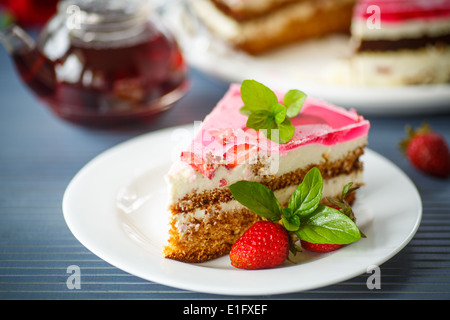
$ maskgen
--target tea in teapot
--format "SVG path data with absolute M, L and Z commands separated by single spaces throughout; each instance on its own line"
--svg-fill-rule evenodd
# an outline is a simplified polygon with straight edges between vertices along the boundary
M 58 116 L 74 123 L 91 126 L 104 127 L 150 121 L 184 95 L 188 89 L 187 70 L 183 57 L 175 39 L 162 23 L 148 1 L 142 0 L 66 0 L 59 3 L 57 14 L 51 18 L 40 33 L 36 41 L 18 26 L 12 26 L 2 32 L 0 37 L 10 53 L 22 79 Z

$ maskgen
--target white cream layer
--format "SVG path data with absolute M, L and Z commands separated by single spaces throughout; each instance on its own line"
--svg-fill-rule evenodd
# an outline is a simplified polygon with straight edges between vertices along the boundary
M 214 220 L 215 217 L 214 212 L 237 210 L 244 208 L 245 207 L 235 200 L 233 200 L 226 203 L 222 203 L 209 206 L 205 209 L 195 209 L 194 211 L 187 213 L 180 213 L 175 216 L 176 221 L 175 225 L 179 233 L 183 233 L 192 228 L 199 228 L 200 225 L 198 221 L 209 218 Z M 356 171 L 348 175 L 343 175 L 324 181 L 323 190 L 323 197 L 334 197 L 340 194 L 343 188 L 347 183 L 351 182 L 362 185 L 363 183 L 363 171 Z M 274 194 L 281 204 L 286 204 L 292 194 L 297 187 L 298 186 L 291 186 L 275 191 Z
M 355 55 L 351 61 L 352 78 L 356 83 L 366 85 L 406 85 L 421 84 L 444 83 L 450 81 L 450 46 L 444 47 L 429 47 L 418 50 L 405 50 L 378 52 L 362 52 Z
M 184 162 L 179 161 L 174 163 L 165 178 L 169 187 L 169 203 L 175 203 L 190 193 L 194 192 L 201 193 L 202 191 L 215 189 L 221 187 L 225 181 L 228 186 L 240 180 L 245 180 L 258 181 L 262 179 L 260 175 L 255 176 L 252 172 L 252 165 L 247 162 L 238 165 L 232 169 L 228 169 L 222 166 L 217 169 L 212 180 L 208 179 Z M 331 146 L 315 144 L 309 144 L 291 151 L 285 156 L 278 154 L 273 154 L 266 159 L 265 165 L 260 172 L 260 174 L 269 174 L 273 177 L 278 177 L 286 173 L 315 164 L 319 165 L 327 161 L 335 161 L 343 158 L 357 148 L 366 146 L 368 141 L 367 136 L 363 136 L 353 140 Z

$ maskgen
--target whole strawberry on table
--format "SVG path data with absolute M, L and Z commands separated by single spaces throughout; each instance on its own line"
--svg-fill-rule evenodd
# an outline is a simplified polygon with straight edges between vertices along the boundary
M 331 203 L 331 207 L 321 204 L 322 197 L 323 181 L 320 171 L 314 167 L 306 175 L 304 179 L 291 196 L 287 207 L 283 209 L 272 191 L 267 187 L 257 182 L 245 181 L 238 181 L 230 186 L 230 191 L 236 200 L 255 213 L 261 216 L 263 220 L 255 223 L 236 241 L 230 252 L 230 259 L 233 266 L 244 269 L 259 269 L 272 268 L 280 265 L 287 260 L 290 252 L 295 254 L 303 249 L 318 252 L 327 252 L 336 250 L 345 245 L 356 241 L 365 236 L 356 226 L 353 212 L 345 199 L 348 194 L 356 190 L 356 188 L 351 188 L 352 183 L 347 184 L 338 199 L 326 199 Z M 301 249 L 296 243 L 301 242 Z
M 414 129 L 407 125 L 406 129 L 407 137 L 400 142 L 400 147 L 412 165 L 417 169 L 427 174 L 441 178 L 447 178 L 450 174 L 450 156 L 447 144 L 443 136 L 432 130 L 430 126 L 425 123 L 419 128 Z

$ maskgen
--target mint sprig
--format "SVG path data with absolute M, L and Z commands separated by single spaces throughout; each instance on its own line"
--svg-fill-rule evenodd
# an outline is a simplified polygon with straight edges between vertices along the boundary
M 320 171 L 314 166 L 306 175 L 303 180 L 291 196 L 287 208 L 282 208 L 272 191 L 267 187 L 257 182 L 243 181 L 239 181 L 229 186 L 230 190 L 234 198 L 240 203 L 255 213 L 271 221 L 281 221 L 287 231 L 299 239 L 314 243 L 348 244 L 358 240 L 364 236 L 354 222 L 354 217 L 347 216 L 346 207 L 339 210 L 332 207 L 321 204 L 323 184 L 323 180 Z M 351 182 L 345 186 L 341 196 L 345 197 L 349 192 L 353 192 L 357 188 L 351 188 Z M 291 245 L 291 249 L 295 254 L 295 246 Z M 339 199 L 340 204 L 344 199 Z
M 263 131 L 267 138 L 278 143 L 286 143 L 294 136 L 295 128 L 289 119 L 298 115 L 306 99 L 306 94 L 300 90 L 294 89 L 288 91 L 283 98 L 283 104 L 280 104 L 277 97 L 273 91 L 261 83 L 254 80 L 243 80 L 241 87 L 241 95 L 244 105 L 239 112 L 248 116 L 247 127 L 259 131 Z

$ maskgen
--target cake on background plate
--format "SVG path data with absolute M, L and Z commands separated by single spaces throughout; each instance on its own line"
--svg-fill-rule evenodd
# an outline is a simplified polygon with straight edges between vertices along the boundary
M 369 85 L 408 85 L 450 82 L 450 0 L 362 0 L 356 5 L 352 23 L 352 45 L 354 49 L 354 55 L 351 61 L 352 75 L 357 83 Z
M 348 110 L 308 97 L 298 115 L 290 119 L 295 130 L 292 137 L 285 143 L 278 143 L 268 139 L 262 131 L 257 131 L 247 127 L 248 117 L 240 111 L 243 105 L 240 85 L 232 84 L 227 92 L 212 111 L 204 120 L 200 129 L 189 146 L 182 152 L 180 159 L 173 164 L 166 177 L 169 188 L 170 227 L 168 244 L 164 249 L 164 257 L 186 262 L 204 262 L 228 254 L 233 244 L 247 228 L 261 218 L 243 206 L 232 197 L 229 186 L 237 181 L 244 180 L 260 182 L 271 189 L 281 204 L 284 206 L 307 172 L 313 167 L 318 167 L 323 177 L 323 198 L 339 196 L 344 186 L 351 181 L 356 186 L 363 185 L 363 164 L 360 159 L 368 142 L 369 122 L 352 110 Z M 276 92 L 276 98 L 282 103 L 284 92 Z M 346 199 L 351 203 L 355 199 Z
M 315 38 L 338 32 L 349 33 L 353 7 L 356 0 L 218 0 L 190 0 L 189 3 L 195 13 L 199 18 L 215 35 L 229 43 L 234 47 L 254 55 L 258 55 L 283 46 L 297 42 Z
M 307 40 L 320 40 L 329 41 L 329 51 L 335 52 L 334 61 L 327 61 L 327 67 L 317 66 L 318 72 L 299 69 L 295 76 L 306 78 L 310 77 L 314 78 L 323 71 L 319 79 L 336 84 L 375 86 L 394 86 L 450 83 L 450 0 L 189 0 L 189 4 L 196 16 L 210 31 L 212 37 L 223 40 L 238 52 L 244 52 L 257 57 L 271 57 L 270 53 L 293 44 L 309 43 L 305 46 L 294 47 L 301 52 L 307 52 L 315 43 Z M 340 48 L 346 48 L 345 52 L 332 46 L 336 41 L 340 41 Z M 328 38 L 334 34 L 346 34 L 349 36 Z M 295 58 L 289 58 L 294 66 L 296 65 Z M 312 56 L 313 65 L 318 62 Z

